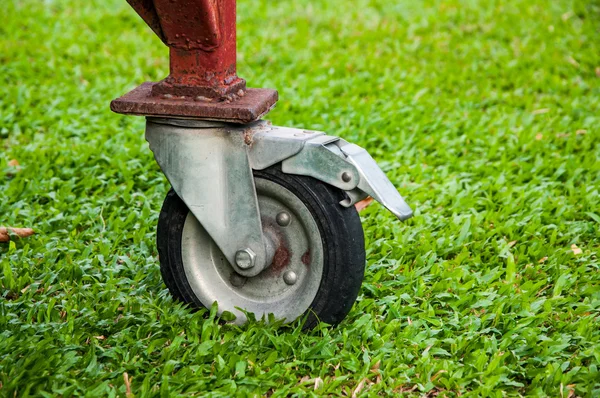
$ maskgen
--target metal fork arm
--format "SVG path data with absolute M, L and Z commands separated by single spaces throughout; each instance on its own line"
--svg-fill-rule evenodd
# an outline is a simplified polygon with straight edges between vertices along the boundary
M 405 201 L 368 153 L 358 146 L 320 132 L 309 131 L 271 126 L 268 122 L 260 121 L 242 126 L 217 122 L 177 119 L 147 118 L 146 137 L 158 163 L 176 192 L 214 241 L 237 272 L 245 276 L 255 276 L 270 264 L 273 255 L 270 251 L 270 245 L 263 235 L 257 196 L 252 171 L 264 169 L 280 162 L 283 173 L 310 176 L 345 191 L 349 197 L 339 204 L 348 207 L 369 195 L 379 202 L 401 220 L 411 217 L 412 211 Z M 243 249 L 249 249 L 257 255 L 254 267 L 243 269 L 236 264 L 236 253 Z

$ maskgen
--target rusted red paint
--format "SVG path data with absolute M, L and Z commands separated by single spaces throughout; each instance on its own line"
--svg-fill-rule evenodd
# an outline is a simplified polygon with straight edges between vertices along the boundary
M 236 0 L 126 0 L 170 50 L 170 74 L 160 82 L 151 85 L 149 92 L 146 86 L 142 86 L 130 93 L 114 101 L 110 108 L 119 113 L 144 115 L 177 116 L 214 119 L 243 123 L 256 120 L 273 107 L 278 99 L 275 90 L 257 89 L 252 93 L 247 89 L 245 80 L 237 76 L 236 63 Z
M 233 29 L 234 35 L 232 39 L 235 43 L 235 20 L 231 21 L 231 17 L 235 18 L 235 0 L 153 0 L 154 11 L 158 18 L 161 30 L 161 38 L 165 44 L 171 48 L 186 50 L 196 50 L 213 51 L 220 47 L 224 39 L 228 39 L 226 29 Z M 146 2 L 148 0 L 128 0 L 135 10 L 135 3 Z
M 157 96 L 168 94 L 179 96 L 203 96 L 211 98 L 222 98 L 246 88 L 245 81 L 236 75 L 236 0 L 129 0 L 127 1 L 170 49 L 170 75 L 158 84 L 153 86 L 152 95 Z
M 261 221 L 263 228 L 263 232 L 272 243 L 275 249 L 273 258 L 267 269 L 270 275 L 279 276 L 291 262 L 293 254 L 290 248 L 289 242 L 286 236 L 274 218 L 265 217 L 261 217 Z
M 244 139 L 244 143 L 248 146 L 251 147 L 253 143 L 253 138 L 254 132 L 252 128 L 249 128 L 245 130 L 243 135 Z
M 277 101 L 278 95 L 276 90 L 266 89 L 247 89 L 245 96 L 234 101 L 228 101 L 221 102 L 207 98 L 200 100 L 195 98 L 170 96 L 156 97 L 151 95 L 152 86 L 156 84 L 147 82 L 123 96 L 112 101 L 111 110 L 117 113 L 135 115 L 170 117 L 177 117 L 219 120 L 236 123 L 247 123 L 257 120 L 269 111 Z
M 290 263 L 291 255 L 290 251 L 284 244 L 280 244 L 277 248 L 274 255 L 273 260 L 270 266 L 271 270 L 275 273 L 279 273 Z
M 309 249 L 302 255 L 301 260 L 304 265 L 309 266 L 311 262 L 311 256 L 310 249 Z

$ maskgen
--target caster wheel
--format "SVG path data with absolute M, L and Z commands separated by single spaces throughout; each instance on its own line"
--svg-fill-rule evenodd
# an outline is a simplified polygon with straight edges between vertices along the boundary
M 244 311 L 254 313 L 257 319 L 272 312 L 275 318 L 291 322 L 308 313 L 305 329 L 312 328 L 320 321 L 332 324 L 340 323 L 350 310 L 357 297 L 364 275 L 365 260 L 364 237 L 360 219 L 354 207 L 345 208 L 338 203 L 346 197 L 344 192 L 312 178 L 285 174 L 277 166 L 265 170 L 253 172 L 264 235 L 272 243 L 275 253 L 271 264 L 255 277 L 247 278 L 236 273 L 211 238 L 173 190 L 166 197 L 159 218 L 157 240 L 161 271 L 165 284 L 176 299 L 196 307 L 210 307 L 216 300 L 219 313 L 227 310 L 236 316 L 235 324 L 243 324 L 247 320 Z

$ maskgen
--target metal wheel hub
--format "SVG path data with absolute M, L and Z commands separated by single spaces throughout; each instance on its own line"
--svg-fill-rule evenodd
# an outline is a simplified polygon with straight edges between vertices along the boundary
M 260 178 L 255 178 L 255 182 L 263 231 L 269 251 L 273 252 L 273 258 L 269 266 L 256 276 L 248 277 L 238 275 L 217 246 L 193 215 L 189 213 L 184 226 L 182 240 L 182 260 L 187 279 L 195 295 L 204 306 L 210 307 L 216 300 L 219 304 L 219 312 L 228 311 L 236 315 L 235 324 L 243 324 L 247 319 L 243 311 L 253 312 L 258 319 L 271 313 L 278 319 L 294 320 L 302 315 L 309 307 L 318 292 L 323 272 L 323 248 L 320 233 L 312 214 L 302 201 L 289 190 L 274 182 Z

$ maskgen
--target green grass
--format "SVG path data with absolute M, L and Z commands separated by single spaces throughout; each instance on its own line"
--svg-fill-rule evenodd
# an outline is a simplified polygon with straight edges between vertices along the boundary
M 414 396 L 503 395 L 600 396 L 600 197 L 600 4 L 596 0 L 428 1 L 355 0 L 239 1 L 239 73 L 253 86 L 278 88 L 282 100 L 269 117 L 275 124 L 323 130 L 367 147 L 416 211 L 414 219 L 402 224 L 376 204 L 362 213 L 367 243 L 367 272 L 359 300 L 339 328 L 325 326 L 303 335 L 298 324 L 283 326 L 254 323 L 241 328 L 222 324 L 210 311 L 193 312 L 172 300 L 161 280 L 154 240 L 158 211 L 169 187 L 143 139 L 144 119 L 111 114 L 108 102 L 144 81 L 161 79 L 168 73 L 167 51 L 123 0 L 2 0 L 0 34 L 0 225 L 36 228 L 36 236 L 0 246 L 0 396 L 126 396 L 125 371 L 135 396 L 211 395 L 215 396 L 300 395 Z

